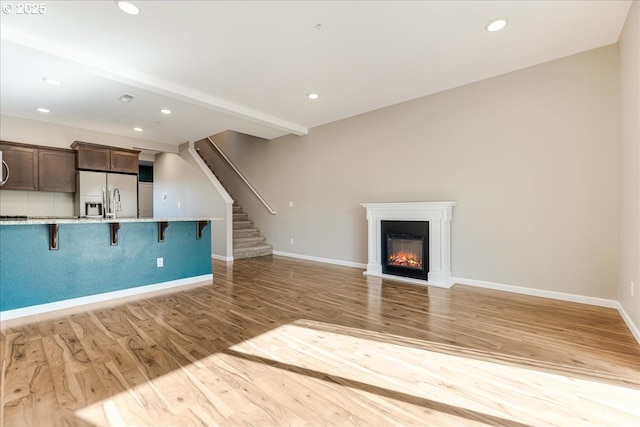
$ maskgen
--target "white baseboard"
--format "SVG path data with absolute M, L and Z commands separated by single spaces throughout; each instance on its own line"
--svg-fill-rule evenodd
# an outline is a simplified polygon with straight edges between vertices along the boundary
M 312 261 L 336 265 L 351 267 L 362 269 L 366 269 L 366 264 L 347 261 L 318 257 L 285 252 L 277 251 L 273 251 L 274 256 L 275 255 Z
M 53 312 L 90 304 L 101 303 L 111 300 L 153 292 L 205 282 L 211 282 L 213 278 L 212 274 L 197 276 L 159 283 L 130 288 L 93 295 L 70 299 L 5 311 L 0 312 L 0 321 L 5 321 L 33 315 Z
M 627 313 L 624 308 L 620 303 L 616 301 L 617 303 L 617 308 L 621 316 L 627 325 L 629 329 L 638 343 L 640 344 L 640 329 L 633 322 L 631 318 Z
M 533 296 L 555 299 L 560 300 L 580 303 L 611 308 L 618 308 L 619 304 L 616 300 L 593 297 L 579 295 L 531 288 L 485 281 L 458 277 L 453 277 L 454 283 L 510 292 Z
M 211 254 L 211 258 L 217 260 L 223 261 L 226 262 L 233 262 L 234 260 L 234 259 L 231 255 L 231 257 L 220 256 L 222 255 Z
M 455 283 L 479 287 L 528 295 L 586 304 L 617 309 L 636 341 L 640 344 L 640 331 L 626 312 L 620 303 L 616 300 L 592 297 L 566 293 L 529 288 L 484 281 L 457 277 L 453 277 Z

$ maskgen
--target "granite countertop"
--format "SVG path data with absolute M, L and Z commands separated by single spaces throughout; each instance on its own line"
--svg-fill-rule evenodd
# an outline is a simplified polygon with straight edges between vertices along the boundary
M 67 217 L 29 217 L 25 218 L 2 218 L 0 221 L 0 226 L 5 225 L 22 225 L 45 224 L 84 224 L 107 223 L 119 223 L 154 222 L 177 222 L 200 221 L 214 221 L 221 220 L 224 218 L 204 217 L 178 217 L 156 218 L 105 218 L 89 218 Z

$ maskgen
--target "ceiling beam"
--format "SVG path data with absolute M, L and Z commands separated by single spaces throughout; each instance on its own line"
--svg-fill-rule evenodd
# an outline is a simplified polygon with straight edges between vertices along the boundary
M 3 40 L 85 66 L 93 74 L 102 78 L 125 84 L 163 96 L 177 100 L 233 117 L 276 129 L 283 132 L 298 135 L 304 135 L 308 134 L 308 128 L 256 110 L 218 98 L 214 96 L 159 79 L 154 77 L 92 55 L 65 47 L 37 37 L 7 28 L 2 28 L 0 36 Z

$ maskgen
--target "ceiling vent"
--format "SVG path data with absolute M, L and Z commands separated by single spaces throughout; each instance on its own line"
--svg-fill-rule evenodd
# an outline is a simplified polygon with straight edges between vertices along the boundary
M 122 94 L 118 99 L 120 101 L 124 103 L 130 103 L 134 98 L 134 96 L 126 94 Z

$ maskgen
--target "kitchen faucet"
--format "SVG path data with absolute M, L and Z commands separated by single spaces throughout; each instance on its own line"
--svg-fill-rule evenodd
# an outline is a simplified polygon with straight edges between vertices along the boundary
M 115 186 L 109 194 L 108 189 L 103 188 L 103 198 L 105 209 L 105 218 L 111 218 L 116 219 L 118 211 L 122 211 L 121 197 L 119 188 Z
M 116 212 L 118 211 L 122 211 L 121 198 L 120 191 L 118 187 L 114 187 L 112 191 L 111 204 L 112 202 L 112 208 L 111 210 L 113 218 L 116 219 Z

